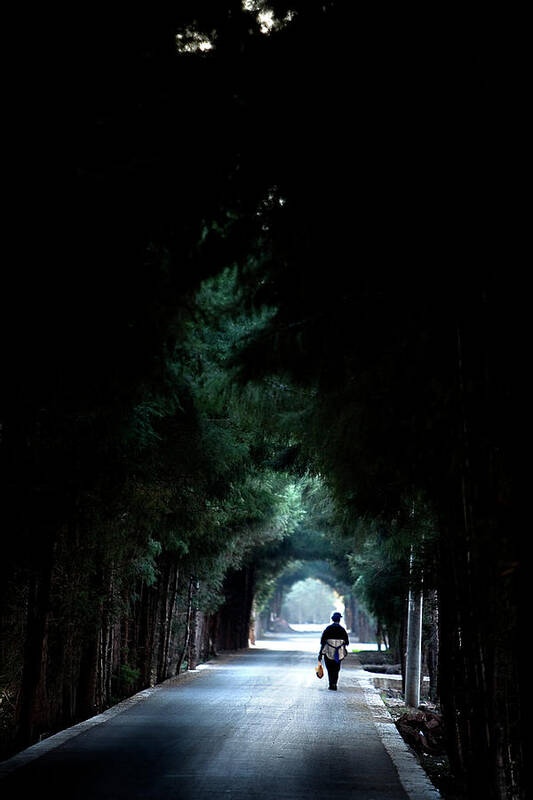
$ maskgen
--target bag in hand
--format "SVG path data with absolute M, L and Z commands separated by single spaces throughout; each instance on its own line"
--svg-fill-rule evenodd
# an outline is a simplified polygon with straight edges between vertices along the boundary
M 317 667 L 315 667 L 315 670 L 317 677 L 321 679 L 323 677 L 324 673 L 324 671 L 321 663 L 319 661 Z

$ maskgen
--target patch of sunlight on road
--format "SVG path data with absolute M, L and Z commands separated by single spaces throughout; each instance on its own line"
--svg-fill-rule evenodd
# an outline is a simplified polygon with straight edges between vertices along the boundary
M 272 638 L 257 639 L 254 645 L 250 646 L 260 649 L 264 649 L 278 651 L 289 651 L 318 652 L 320 642 L 320 638 L 314 639 L 301 639 L 298 637 L 291 637 L 287 635 L 282 639 L 278 637 Z
M 293 630 L 300 633 L 301 632 L 305 633 L 308 632 L 316 632 L 321 631 L 325 628 L 327 623 L 321 624 L 315 624 L 307 623 L 309 624 L 290 623 L 289 627 Z
M 252 648 L 263 649 L 278 651 L 297 651 L 313 653 L 317 654 L 320 646 L 320 636 L 326 625 L 312 624 L 290 624 L 292 630 L 288 632 L 276 633 L 265 632 L 262 638 L 256 640 L 255 645 L 251 645 Z M 367 643 L 350 641 L 349 652 L 364 650 L 378 650 L 377 643 Z

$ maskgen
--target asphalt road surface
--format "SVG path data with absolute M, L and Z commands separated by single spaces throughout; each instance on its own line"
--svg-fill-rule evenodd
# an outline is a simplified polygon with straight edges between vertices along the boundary
M 440 797 L 402 741 L 377 694 L 354 655 L 344 660 L 337 692 L 328 690 L 327 677 L 317 680 L 315 670 L 318 635 L 295 634 L 292 638 L 281 634 L 238 654 L 224 655 L 198 670 L 147 691 L 95 718 L 55 736 L 0 764 L 0 795 L 3 800 L 49 796 L 51 800 L 215 800 L 286 799 L 295 800 L 428 800 Z

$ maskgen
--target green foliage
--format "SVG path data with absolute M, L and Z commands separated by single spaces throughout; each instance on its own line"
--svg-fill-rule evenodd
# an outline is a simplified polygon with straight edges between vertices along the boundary
M 138 669 L 134 669 L 127 664 L 123 664 L 120 668 L 119 680 L 121 685 L 127 691 L 131 689 L 139 678 L 140 673 Z
M 160 542 L 149 539 L 147 543 L 145 552 L 134 561 L 132 566 L 136 577 L 148 586 L 154 585 L 157 577 L 157 556 L 162 552 L 162 546 Z
M 276 592 L 283 593 L 298 581 L 310 578 L 321 579 L 337 589 L 340 594 L 346 594 L 350 588 L 351 580 L 346 559 L 346 545 L 333 536 L 333 532 L 337 530 L 338 521 L 333 500 L 322 478 L 316 475 L 306 474 L 301 480 L 302 491 L 301 496 L 302 510 L 299 523 L 289 537 L 258 550 L 255 556 L 255 561 L 257 573 L 256 608 L 258 612 L 265 610 Z
M 394 544 L 380 542 L 375 536 L 367 539 L 360 553 L 348 555 L 348 559 L 354 580 L 354 592 L 364 604 L 369 613 L 379 620 L 383 621 L 389 630 L 395 630 L 402 617 L 402 605 L 408 590 L 408 557 L 395 551 Z

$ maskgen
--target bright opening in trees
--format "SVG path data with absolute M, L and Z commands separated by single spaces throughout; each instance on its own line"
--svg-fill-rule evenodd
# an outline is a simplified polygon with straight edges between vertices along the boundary
M 319 579 L 308 578 L 294 584 L 285 599 L 282 609 L 282 615 L 288 623 L 305 624 L 328 624 L 332 613 L 337 610 L 343 613 L 344 605 L 340 596 L 337 591 Z

